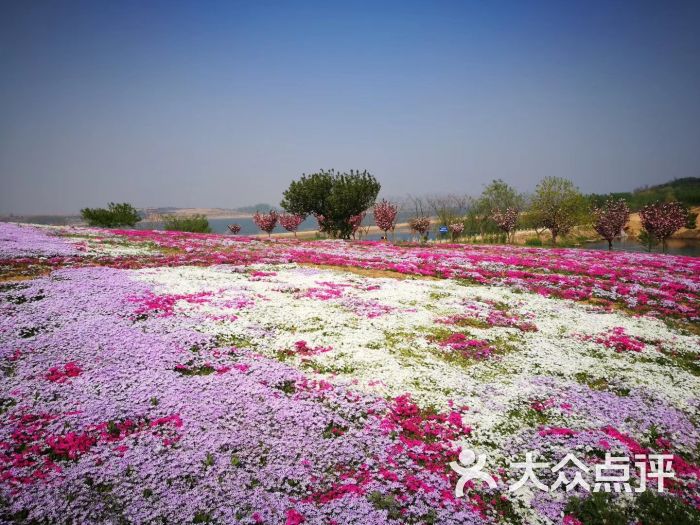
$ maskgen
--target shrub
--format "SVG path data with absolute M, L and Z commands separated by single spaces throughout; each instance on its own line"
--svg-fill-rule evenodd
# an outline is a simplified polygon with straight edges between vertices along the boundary
M 463 233 L 464 229 L 464 224 L 460 222 L 456 222 L 448 225 L 448 228 L 451 234 L 452 240 L 454 241 Z
M 85 208 L 80 211 L 82 218 L 91 226 L 104 227 L 109 228 L 123 226 L 133 227 L 141 218 L 135 208 L 130 203 L 109 203 L 107 208 Z
M 525 240 L 525 245 L 528 246 L 542 246 L 543 244 L 541 239 L 537 237 L 530 237 Z
M 429 217 L 423 216 L 419 216 L 409 219 L 409 225 L 411 230 L 417 232 L 424 241 L 427 237 L 427 233 L 429 230 L 431 225 L 431 221 Z
M 642 229 L 639 234 L 637 238 L 638 242 L 643 245 L 648 252 L 651 252 L 653 248 L 659 244 L 659 240 L 653 235 L 647 232 L 646 230 Z
M 699 522 L 700 516 L 700 511 L 674 497 L 648 490 L 629 502 L 616 501 L 607 493 L 597 492 L 584 499 L 574 498 L 570 499 L 565 510 L 566 514 L 572 516 L 584 525 L 626 525 L 630 523 L 640 523 L 660 525 L 688 525 Z
M 196 215 L 182 216 L 171 215 L 163 217 L 165 230 L 172 231 L 179 231 L 197 233 L 212 233 L 207 217 L 205 215 L 195 214 Z

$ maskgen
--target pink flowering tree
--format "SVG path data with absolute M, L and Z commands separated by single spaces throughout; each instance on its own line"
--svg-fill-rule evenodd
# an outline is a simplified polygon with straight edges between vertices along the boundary
M 513 242 L 519 216 L 519 210 L 514 207 L 507 207 L 504 212 L 497 208 L 493 212 L 491 217 L 499 229 L 506 233 L 509 244 Z
M 328 228 L 328 222 L 323 214 L 313 214 L 316 219 L 318 224 L 318 228 L 319 232 L 328 233 L 329 233 Z
M 297 236 L 297 229 L 305 219 L 304 215 L 297 214 L 293 214 L 283 213 L 279 215 L 279 221 L 283 228 L 289 232 L 293 232 L 295 237 Z
M 269 237 L 276 226 L 279 218 L 278 214 L 273 209 L 268 213 L 260 213 L 256 211 L 253 217 L 253 220 L 258 227 L 263 231 L 267 232 Z
M 612 250 L 613 239 L 619 235 L 627 222 L 629 218 L 629 209 L 624 199 L 617 200 L 609 198 L 601 208 L 594 208 L 592 212 L 594 221 L 593 226 L 596 232 L 608 242 L 609 246 L 609 250 Z
M 687 217 L 687 211 L 680 202 L 655 203 L 644 206 L 639 214 L 642 225 L 649 239 L 650 246 L 654 239 L 661 241 L 663 251 L 666 252 L 666 243 L 668 238 L 685 225 Z
M 348 221 L 352 229 L 351 234 L 354 240 L 358 231 L 361 228 L 362 222 L 366 216 L 366 212 L 362 212 L 362 213 L 351 216 Z
M 231 224 L 230 223 L 227 227 L 230 232 L 231 233 L 235 235 L 239 233 L 240 233 L 241 227 L 239 224 L 235 223 Z
M 423 241 L 427 240 L 427 234 L 430 228 L 431 224 L 430 218 L 425 216 L 417 216 L 419 217 L 414 217 L 409 220 L 409 226 L 411 230 L 419 234 Z
M 373 212 L 375 223 L 379 229 L 383 231 L 386 238 L 388 230 L 394 231 L 396 218 L 398 211 L 398 206 L 384 199 L 380 202 L 375 204 Z
M 462 223 L 453 223 L 448 225 L 448 228 L 451 234 L 452 240 L 454 241 L 463 233 L 464 229 L 464 224 Z

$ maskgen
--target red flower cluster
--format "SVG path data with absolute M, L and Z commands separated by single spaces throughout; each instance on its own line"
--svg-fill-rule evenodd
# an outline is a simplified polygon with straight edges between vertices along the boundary
M 615 327 L 608 333 L 600 336 L 595 339 L 596 342 L 602 344 L 608 348 L 612 348 L 617 352 L 632 351 L 637 352 L 641 352 L 645 346 L 644 342 L 626 334 L 624 328 L 620 327 Z
M 327 352 L 332 350 L 331 346 L 325 347 L 319 346 L 311 348 L 306 341 L 301 340 L 294 343 L 295 349 L 295 354 L 303 356 L 311 356 Z
M 66 382 L 70 378 L 79 376 L 83 370 L 74 362 L 69 362 L 64 365 L 63 370 L 59 367 L 51 367 L 44 378 L 52 382 L 61 383 Z
M 181 418 L 176 413 L 150 422 L 146 420 L 136 421 L 128 419 L 123 421 L 109 421 L 85 428 L 80 431 L 70 431 L 64 434 L 51 434 L 48 429 L 49 425 L 61 416 L 45 414 L 18 414 L 8 417 L 12 428 L 11 439 L 0 442 L 0 483 L 12 486 L 25 485 L 45 480 L 52 471 L 61 472 L 61 467 L 55 462 L 66 461 L 74 461 L 91 450 L 97 443 L 112 443 L 120 441 L 133 434 L 150 429 L 153 434 L 162 438 L 165 446 L 175 443 L 180 438 L 175 429 L 182 427 Z M 123 444 L 114 450 L 121 453 L 127 449 Z

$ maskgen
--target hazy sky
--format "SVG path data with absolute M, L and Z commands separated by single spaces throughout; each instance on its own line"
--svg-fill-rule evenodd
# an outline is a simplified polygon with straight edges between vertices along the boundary
M 290 179 L 322 168 L 367 169 L 377 176 L 386 195 L 456 192 L 477 194 L 492 178 L 502 178 L 522 190 L 532 189 L 541 176 L 554 175 L 572 178 L 583 191 L 615 191 L 700 173 L 700 1 L 614 2 L 453 2 L 431 1 L 207 2 L 49 1 L 3 1 L 0 13 L 0 213 L 68 212 L 113 201 L 128 201 L 138 206 L 234 207 L 263 201 L 277 204 Z

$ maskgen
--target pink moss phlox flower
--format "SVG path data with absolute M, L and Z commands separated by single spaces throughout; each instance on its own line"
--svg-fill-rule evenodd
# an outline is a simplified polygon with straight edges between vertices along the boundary
M 546 428 L 540 428 L 537 433 L 541 436 L 572 436 L 576 435 L 576 431 L 568 428 L 560 427 L 550 427 Z
M 625 333 L 624 327 L 615 327 L 607 333 L 601 335 L 595 339 L 596 342 L 604 345 L 605 347 L 613 349 L 617 352 L 631 351 L 636 352 L 641 352 L 645 346 L 644 342 Z
M 295 509 L 289 509 L 286 514 L 286 518 L 285 525 L 299 525 L 305 522 L 304 516 Z
M 79 376 L 83 370 L 74 362 L 69 362 L 64 365 L 63 368 L 57 367 L 51 367 L 45 376 L 48 381 L 59 383 L 66 382 L 70 378 Z

